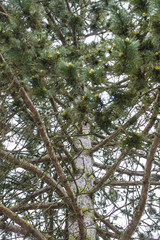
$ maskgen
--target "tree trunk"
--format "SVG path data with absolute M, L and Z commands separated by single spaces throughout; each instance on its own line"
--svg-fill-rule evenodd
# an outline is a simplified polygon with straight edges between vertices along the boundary
M 88 193 L 93 186 L 94 179 L 93 172 L 93 164 L 91 156 L 88 153 L 88 151 L 91 147 L 91 140 L 89 136 L 86 134 L 88 134 L 90 129 L 89 124 L 85 124 L 87 125 L 83 125 L 83 136 L 77 138 L 77 144 L 78 148 L 82 150 L 81 154 L 75 159 L 75 164 L 78 171 L 77 172 L 75 178 L 75 182 L 72 183 L 72 188 L 75 193 L 77 193 L 78 191 L 77 198 L 77 202 L 83 214 L 84 219 L 84 223 L 86 231 L 86 239 L 89 240 L 95 240 L 96 238 L 96 230 L 94 220 L 93 202 L 89 194 Z M 71 213 L 70 217 L 69 218 L 69 224 L 68 228 L 69 234 L 69 240 L 78 240 L 79 238 L 79 230 L 78 223 L 75 216 Z

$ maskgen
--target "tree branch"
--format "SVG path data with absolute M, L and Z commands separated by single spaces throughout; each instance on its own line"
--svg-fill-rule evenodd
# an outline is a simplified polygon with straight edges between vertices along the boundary
M 53 98 L 54 97 L 49 96 L 51 97 L 49 98 L 54 111 L 56 113 L 56 117 L 59 124 L 61 128 L 64 132 L 67 138 L 69 143 L 70 143 L 76 153 L 77 152 L 79 151 L 77 147 L 75 145 L 72 139 L 68 134 L 68 133 L 65 128 L 64 125 L 61 120 L 57 114 L 58 114 L 58 110 L 55 102 Z
M 46 131 L 45 127 L 42 122 L 39 114 L 32 101 L 31 100 L 23 87 L 21 87 L 17 79 L 10 70 L 8 74 L 10 78 L 14 81 L 14 84 L 19 91 L 19 93 L 22 98 L 31 112 L 33 116 L 33 118 L 38 128 L 39 132 L 47 150 L 49 156 L 55 168 L 66 191 L 69 198 L 66 200 L 69 202 L 72 207 L 77 218 L 79 227 L 81 240 L 83 240 L 84 239 L 86 235 L 86 231 L 83 222 L 83 214 L 76 201 L 76 197 L 71 188 L 60 164 L 57 159 L 52 147 L 52 145 Z M 46 180 L 53 183 L 54 181 L 46 174 L 44 174 Z M 56 188 L 57 190 L 65 195 L 61 188 Z M 0 53 L 0 59 L 2 59 L 5 63 L 5 61 L 2 55 Z M 38 168 L 35 167 L 35 171 L 37 168 L 37 172 L 39 173 Z M 43 176 L 40 172 L 41 177 Z M 26 166 L 30 166 L 30 163 L 29 165 Z M 33 164 L 32 167 L 33 169 Z
M 77 46 L 77 37 L 75 27 L 72 27 L 73 41 L 74 44 L 77 49 L 78 44 Z M 68 0 L 65 0 L 67 7 L 68 11 L 73 15 L 73 14 L 70 7 Z
M 61 31 L 57 25 L 56 21 L 52 14 L 51 13 L 51 12 L 47 6 L 45 9 L 47 14 L 49 18 L 56 27 L 56 31 L 58 32 L 59 37 L 61 41 L 64 46 L 66 45 L 66 41 Z
M 97 218 L 96 221 L 100 221 L 104 223 L 102 224 L 106 224 L 104 225 L 109 228 L 115 233 L 119 235 L 120 234 L 122 233 L 108 221 L 105 219 L 104 218 L 104 217 L 99 214 L 99 213 L 95 211 L 95 217 Z
M 30 163 L 35 163 L 36 164 L 37 163 L 41 163 L 45 162 L 46 163 L 51 161 L 50 157 L 48 156 L 43 156 L 45 157 L 34 158 L 28 161 L 32 162 Z M 57 160 L 60 161 L 61 159 L 64 160 L 68 160 L 68 157 L 64 156 L 64 155 L 61 157 L 57 155 L 56 156 Z
M 96 229 L 98 234 L 105 240 L 108 240 L 108 237 L 114 238 L 118 239 L 118 236 L 115 234 L 106 230 L 104 230 L 100 228 L 97 227 Z
M 35 203 L 23 205 L 22 204 L 17 206 L 10 207 L 9 209 L 14 212 L 22 212 L 30 210 L 39 209 L 60 209 L 65 207 L 65 203 L 55 203 L 51 202 L 43 203 L 39 202 L 41 203 Z
M 154 107 L 152 115 L 147 125 L 143 131 L 143 134 L 147 134 L 152 127 L 157 118 L 159 106 L 158 105 L 160 101 L 160 92 L 159 90 L 154 104 Z
M 8 14 L 2 5 L 0 3 L 0 12 L 1 10 L 0 15 L 3 15 L 7 17 L 9 24 L 10 22 L 9 15 Z
M 0 157 L 1 157 L 25 169 L 26 170 L 30 171 L 36 174 L 46 182 L 50 187 L 54 188 L 59 195 L 63 198 L 67 198 L 67 195 L 59 184 L 52 178 L 46 173 L 39 168 L 30 163 L 29 163 L 26 161 L 17 159 L 12 156 L 6 152 L 2 150 L 0 150 Z
M 159 122 L 157 130 L 157 134 L 156 134 L 151 147 L 150 150 L 149 154 L 148 154 L 146 166 L 143 180 L 143 184 L 140 199 L 135 214 L 131 222 L 128 226 L 126 230 L 120 239 L 121 240 L 129 240 L 132 235 L 136 229 L 142 216 L 143 212 L 144 211 L 147 199 L 148 191 L 150 184 L 150 182 L 151 170 L 154 157 L 156 151 L 160 140 L 160 122 Z M 156 184 L 157 186 L 157 183 Z
M 124 174 L 126 174 L 130 176 L 142 176 L 143 178 L 144 174 L 144 171 L 134 171 L 126 169 L 121 168 L 117 168 L 116 171 L 117 172 Z M 94 161 L 93 166 L 99 168 L 99 169 L 103 169 L 109 171 L 110 168 L 112 168 L 112 166 L 106 166 L 105 164 L 97 163 L 99 162 L 95 162 Z M 160 175 L 158 174 L 152 174 L 151 176 L 160 178 Z
M 6 223 L 0 222 L 0 229 L 3 229 L 5 231 L 12 232 L 16 233 L 21 234 L 27 237 L 27 236 L 31 235 L 29 234 L 31 233 L 22 228 L 15 225 L 8 224 Z
M 129 181 L 123 182 L 125 181 L 121 181 L 119 182 L 110 182 L 108 183 L 107 181 L 106 185 L 109 186 L 135 186 L 142 185 L 145 183 L 142 181 L 135 181 L 133 182 Z M 159 186 L 160 184 L 160 182 L 156 181 L 151 181 L 150 184 L 151 185 Z
M 142 106 L 140 110 L 130 119 L 123 125 L 120 127 L 112 134 L 108 137 L 106 138 L 102 141 L 89 151 L 89 154 L 92 154 L 100 149 L 110 142 L 110 141 L 116 137 L 123 131 L 128 127 L 131 125 L 132 119 L 136 119 L 143 114 L 146 110 L 146 109 L 149 105 L 145 106 Z
M 19 225 L 24 229 L 38 240 L 47 240 L 47 238 L 45 237 L 37 230 L 31 225 L 27 222 L 21 218 L 16 214 L 9 209 L 4 206 L 4 205 L 0 203 L 0 211 L 5 215 L 15 222 Z
M 17 233 L 23 235 L 25 236 L 23 237 L 28 237 L 30 236 L 30 232 L 28 232 L 24 229 L 15 225 L 10 224 L 6 223 L 0 222 L 0 229 L 4 230 L 4 231 Z M 51 240 L 56 240 L 56 239 L 52 237 L 47 234 L 42 234 L 44 235 L 46 239 Z
M 51 190 L 52 188 L 49 186 L 42 188 L 35 192 L 31 194 L 24 199 L 23 198 L 20 204 L 23 205 L 30 201 L 31 199 L 35 198 L 35 197 L 40 195 L 41 194 Z M 8 218 L 4 217 L 0 219 L 0 221 L 4 221 Z
M 105 183 L 107 180 L 108 179 L 114 174 L 117 168 L 123 160 L 126 155 L 128 154 L 129 150 L 126 151 L 120 155 L 120 156 L 116 162 L 112 165 L 108 171 L 97 184 L 91 191 L 90 194 L 92 195 L 97 191 L 104 185 L 105 185 Z

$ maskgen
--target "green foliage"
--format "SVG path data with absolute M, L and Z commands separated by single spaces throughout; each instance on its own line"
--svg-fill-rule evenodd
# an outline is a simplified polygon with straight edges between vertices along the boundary
M 91 31 L 95 32 L 98 31 L 99 31 L 99 30 L 105 23 L 103 16 L 104 18 L 104 12 L 103 5 L 99 5 L 98 3 L 94 3 L 90 5 L 89 9 L 90 21 L 91 21 L 90 26 Z
M 119 37 L 119 36 L 114 39 L 114 47 L 111 56 L 111 60 L 112 58 L 115 62 L 115 64 L 113 70 L 114 71 L 115 71 L 119 74 L 125 73 L 128 74 L 135 74 L 138 70 L 141 64 L 142 60 L 141 61 L 141 56 L 139 51 L 139 47 L 140 45 L 138 40 L 127 38 L 129 37 L 123 38 L 125 37 Z
M 122 9 L 120 8 L 115 4 L 113 4 L 112 6 L 111 4 L 111 9 L 110 24 L 110 28 L 115 34 L 124 36 L 128 35 L 131 25 L 131 17 L 128 13 L 127 9 L 123 8 Z
M 104 67 L 98 67 L 94 69 L 86 69 L 86 79 L 94 85 L 98 85 L 104 82 L 105 80 L 105 76 Z
M 122 144 L 125 146 L 127 146 L 129 148 L 138 148 L 136 149 L 142 148 L 142 144 L 143 136 L 141 136 L 141 134 L 137 132 L 136 133 L 134 132 L 127 132 L 126 139 L 124 140 Z
M 76 63 L 68 62 L 68 63 L 61 61 L 59 64 L 60 71 L 62 75 L 65 75 L 66 80 L 67 84 L 68 84 L 74 87 L 77 83 L 78 80 L 77 75 L 77 71 L 78 63 L 74 62 Z
M 108 194 L 108 198 L 112 201 L 117 201 L 117 200 L 119 196 L 118 197 L 118 192 L 111 187 Z
M 136 93 L 133 92 L 133 90 L 127 91 L 120 91 L 114 87 L 116 86 L 114 84 L 110 89 L 110 94 L 114 104 L 121 109 L 125 108 L 127 106 L 132 106 L 133 102 L 133 99 L 135 102 Z
M 138 12 L 141 16 L 141 13 L 146 12 L 147 12 L 148 2 L 145 0 L 131 0 L 128 2 L 132 2 L 131 3 L 134 8 L 134 11 Z
M 160 0 L 147 1 L 143 0 L 101 0 L 97 1 L 79 0 L 48 0 L 44 1 L 30 0 L 5 0 L 0 3 L 0 151 L 0 194 L 1 202 L 8 208 L 18 205 L 17 215 L 29 222 L 48 239 L 69 239 L 68 226 L 72 226 L 68 220 L 76 221 L 80 215 L 74 205 L 80 205 L 84 196 L 90 196 L 93 212 L 89 209 L 87 203 L 83 216 L 90 212 L 97 225 L 97 240 L 104 236 L 109 239 L 119 238 L 132 220 L 137 210 L 138 202 L 141 197 L 141 190 L 146 167 L 146 160 L 150 153 L 159 120 L 160 58 Z M 135 233 L 131 238 L 144 239 L 154 239 L 159 230 L 159 218 L 158 211 L 159 201 L 155 185 L 159 180 L 159 144 L 155 153 L 151 172 L 150 187 L 143 219 L 143 227 L 137 226 Z M 7 231 L 8 224 L 14 222 L 14 227 L 18 227 L 12 219 L 6 220 L 0 212 L 0 217 L 3 222 L 0 227 Z M 27 161 L 25 167 L 17 163 L 19 159 Z M 88 189 L 79 185 L 86 182 Z M 94 162 L 89 166 L 90 156 Z M 103 216 L 94 215 L 94 210 Z M 71 190 L 76 194 L 76 199 L 72 195 Z M 17 233 L 13 233 L 13 237 L 18 237 Z M 3 151 L 8 152 L 4 158 Z M 83 223 L 79 222 L 79 226 L 83 227 Z M 55 187 L 50 183 L 56 182 Z M 111 170 L 112 175 L 107 178 Z M 38 170 L 43 171 L 39 175 Z

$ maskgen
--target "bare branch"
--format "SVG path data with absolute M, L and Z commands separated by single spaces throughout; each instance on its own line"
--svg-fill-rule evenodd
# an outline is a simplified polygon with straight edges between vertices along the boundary
M 23 205 L 22 204 L 17 206 L 11 207 L 9 209 L 14 212 L 20 212 L 36 209 L 60 209 L 65 207 L 65 204 L 63 203 L 58 203 L 48 202 L 46 203 L 35 203 Z
M 157 96 L 155 100 L 153 112 L 151 117 L 150 120 L 147 125 L 143 131 L 143 134 L 147 134 L 152 127 L 157 118 L 159 106 L 158 105 L 160 101 L 160 93 L 159 90 Z
M 113 167 L 112 165 L 106 174 L 105 174 L 99 182 L 100 183 L 97 183 L 95 187 L 91 190 L 90 194 L 92 195 L 93 194 L 97 191 L 104 185 L 105 185 L 105 183 L 115 172 L 117 168 L 124 159 L 124 157 L 128 154 L 129 150 L 126 151 L 120 155 L 120 156 L 117 161 L 113 164 Z
M 157 134 L 156 134 L 151 147 L 150 150 L 149 154 L 148 154 L 146 166 L 143 180 L 143 184 L 140 198 L 135 215 L 132 220 L 130 224 L 128 226 L 122 237 L 121 236 L 120 240 L 129 240 L 138 225 L 144 211 L 148 193 L 149 185 L 150 187 L 150 182 L 151 170 L 154 157 L 156 151 L 160 140 L 160 122 L 159 122 L 157 130 Z M 157 186 L 157 183 L 156 184 Z
M 47 240 L 47 238 L 43 235 L 31 225 L 27 222 L 21 218 L 16 214 L 9 209 L 4 206 L 4 205 L 0 203 L 0 211 L 5 215 L 14 221 L 24 229 L 38 240 Z
M 95 217 L 97 218 L 96 221 L 100 221 L 103 222 L 103 225 L 104 223 L 106 227 L 111 229 L 114 233 L 119 234 L 121 234 L 121 232 L 114 226 L 102 216 L 97 212 L 95 212 Z
M 6 152 L 2 150 L 0 150 L 0 156 L 6 160 L 7 160 L 14 163 L 15 164 L 23 168 L 36 174 L 46 182 L 50 187 L 54 188 L 61 197 L 66 198 L 67 198 L 67 195 L 59 184 L 52 178 L 46 173 L 39 168 L 28 162 L 24 160 L 20 160 L 15 158 Z
M 109 231 L 105 230 L 102 229 L 97 227 L 97 229 L 96 229 L 98 234 L 105 240 L 108 240 L 108 236 L 109 237 L 113 238 L 118 239 L 118 236 L 115 234 Z
M 28 202 L 34 198 L 42 194 L 51 190 L 53 188 L 51 186 L 47 186 L 47 187 L 42 188 L 36 191 L 28 196 L 24 199 L 22 199 L 21 204 L 22 205 L 26 204 Z M 4 217 L 0 219 L 0 221 L 4 221 L 8 218 L 6 217 Z
M 29 161 L 34 164 L 35 163 L 36 164 L 37 163 L 41 163 L 46 162 L 44 163 L 49 162 L 52 160 L 48 157 L 50 156 L 44 156 L 46 157 L 34 158 Z M 63 155 L 62 157 L 61 157 L 57 155 L 56 156 L 57 160 L 60 160 L 58 161 L 62 160 L 66 160 L 69 158 Z
M 120 182 L 112 182 L 106 183 L 106 185 L 111 186 L 135 186 L 142 185 L 145 183 L 142 181 L 133 181 L 135 182 L 128 181 L 124 182 L 122 181 Z M 160 182 L 156 181 L 151 181 L 150 184 L 151 185 L 159 186 L 160 184 Z
M 4 230 L 4 231 L 17 233 L 23 235 L 25 236 L 23 237 L 28 237 L 30 236 L 30 232 L 28 232 L 24 229 L 15 225 L 5 223 L 1 222 L 0 223 L 0 229 Z M 56 239 L 52 237 L 47 234 L 42 234 L 44 235 L 46 239 L 51 240 L 56 240 Z
M 130 176 L 142 176 L 143 178 L 144 174 L 144 171 L 134 171 L 126 169 L 121 168 L 117 168 L 116 171 L 117 172 L 124 174 L 126 174 Z M 103 164 L 96 162 L 94 162 L 93 166 L 99 168 L 99 169 L 103 169 L 108 171 L 112 166 L 107 166 Z M 160 175 L 156 174 L 152 174 L 151 176 L 154 176 L 160 178 Z
M 22 228 L 15 225 L 8 224 L 1 222 L 0 223 L 0 229 L 2 229 L 9 232 L 13 232 L 16 233 L 21 234 L 27 237 L 27 236 L 31 235 L 29 234 L 31 233 Z

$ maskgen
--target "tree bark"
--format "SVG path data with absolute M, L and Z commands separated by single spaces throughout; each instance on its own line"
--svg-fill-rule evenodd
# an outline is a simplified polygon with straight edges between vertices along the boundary
M 85 125 L 83 125 L 83 133 L 85 136 L 78 137 L 77 141 L 77 145 L 79 149 L 82 149 L 82 151 L 78 158 L 75 159 L 75 163 L 77 170 L 76 176 L 75 177 L 75 181 L 71 183 L 72 189 L 77 195 L 77 203 L 81 210 L 83 214 L 84 223 L 84 227 L 86 230 L 86 239 L 95 240 L 96 238 L 96 227 L 94 221 L 94 216 L 93 203 L 92 199 L 89 194 L 89 192 L 93 187 L 94 178 L 93 175 L 93 164 L 92 157 L 87 153 L 90 151 L 88 151 L 91 147 L 91 140 L 89 136 L 87 135 L 90 129 L 88 124 Z M 79 234 L 79 229 L 78 222 L 73 214 L 71 212 L 69 219 L 68 228 L 69 236 L 69 240 L 78 240 L 80 239 Z

